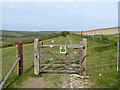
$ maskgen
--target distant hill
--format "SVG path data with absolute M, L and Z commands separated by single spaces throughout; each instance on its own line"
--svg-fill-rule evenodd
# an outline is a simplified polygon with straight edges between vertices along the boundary
M 21 31 L 12 31 L 2 30 L 2 37 L 35 37 L 48 35 L 52 34 L 56 34 L 60 32 L 54 31 L 45 31 L 35 32 Z
M 2 46 L 8 44 L 8 43 L 12 43 L 22 40 L 28 40 L 33 39 L 39 37 L 43 37 L 44 36 L 56 34 L 61 33 L 58 31 L 43 31 L 35 32 L 21 31 L 14 31 L 2 30 Z
M 94 35 L 98 34 L 109 35 L 117 34 L 118 32 L 118 28 L 120 28 L 120 27 L 111 27 L 113 28 L 109 28 L 97 29 L 94 30 L 82 31 L 83 36 L 84 35 Z M 81 32 L 75 32 L 77 33 L 73 33 L 76 34 L 81 34 Z

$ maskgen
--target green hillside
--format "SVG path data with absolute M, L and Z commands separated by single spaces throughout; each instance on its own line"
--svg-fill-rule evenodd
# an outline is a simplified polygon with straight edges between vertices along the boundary
M 34 32 L 26 31 L 14 31 L 2 30 L 2 40 L 0 40 L 1 43 L 2 41 L 2 45 L 0 45 L 0 47 L 5 45 L 10 44 L 17 42 L 21 40 L 28 41 L 26 40 L 31 40 L 37 37 L 40 37 L 38 38 L 45 36 L 51 35 L 58 34 L 61 32 L 59 31 L 38 31 Z M 70 31 L 71 34 L 76 32 L 78 31 Z
M 18 77 L 17 74 L 17 67 L 14 71 L 12 75 L 7 82 L 4 87 L 11 87 L 22 88 L 26 85 L 23 84 L 24 81 L 28 81 L 28 86 L 33 87 L 38 84 L 35 84 L 32 86 L 32 83 L 30 86 L 29 84 L 33 82 L 38 78 L 39 81 L 36 83 L 40 83 L 42 84 L 38 86 L 41 88 L 62 88 L 62 85 L 64 85 L 66 81 L 66 86 L 67 84 L 69 85 L 65 87 L 67 88 L 71 88 L 70 83 L 73 83 L 74 87 L 78 88 L 78 86 L 83 85 L 78 83 L 81 81 L 83 81 L 83 83 L 87 81 L 89 83 L 84 87 L 87 88 L 118 88 L 118 72 L 116 71 L 117 59 L 116 60 L 117 54 L 117 47 L 114 45 L 106 46 L 105 43 L 103 42 L 99 42 L 89 39 L 87 41 L 87 57 L 86 66 L 87 72 L 86 72 L 89 77 L 88 79 L 74 78 L 74 77 L 69 74 L 66 75 L 62 74 L 58 74 L 40 73 L 39 76 L 35 76 L 33 71 L 34 59 L 34 45 L 33 43 L 24 45 L 23 48 L 23 58 L 24 62 L 23 63 L 24 69 L 24 73 L 22 76 Z M 3 56 L 2 54 L 3 68 L 3 78 L 4 78 L 14 63 L 16 59 L 16 47 L 14 46 L 12 47 L 3 48 L 2 50 Z M 44 43 L 44 45 L 67 45 L 79 45 L 81 40 L 82 40 L 82 37 L 75 35 L 68 35 L 67 37 L 63 37 L 61 36 L 43 41 Z M 80 58 L 79 55 L 70 54 L 70 55 L 65 58 Z M 59 48 L 51 48 L 47 50 L 54 51 L 59 51 Z M 54 68 L 50 67 L 47 69 L 63 69 L 63 67 L 58 67 Z M 48 54 L 45 54 L 44 57 L 48 58 L 52 58 L 52 56 Z M 51 40 L 55 40 L 55 43 L 51 43 Z M 29 81 L 32 77 L 33 79 L 30 83 Z M 73 63 L 79 63 L 79 61 L 77 62 L 74 61 Z M 70 81 L 70 78 L 71 79 L 75 79 L 73 81 Z M 50 63 L 46 61 L 45 61 L 43 63 Z M 67 62 L 71 63 L 73 62 L 69 61 Z M 76 80 L 78 80 L 76 84 L 75 85 Z M 100 45 L 105 45 L 101 47 Z M 42 63 L 43 62 L 41 60 L 40 63 Z M 58 63 L 62 63 L 60 62 L 55 62 Z M 66 50 L 69 51 L 69 49 Z M 60 56 L 62 55 L 57 55 Z M 41 81 L 44 80 L 43 82 Z M 50 84 L 47 84 L 48 83 Z
M 33 39 L 37 37 L 41 37 L 49 35 L 57 34 L 60 32 L 54 31 L 46 31 L 34 32 L 20 31 L 12 31 L 2 30 L 2 46 L 8 44 L 8 43 L 12 43 L 22 40 L 26 41 L 27 40 Z

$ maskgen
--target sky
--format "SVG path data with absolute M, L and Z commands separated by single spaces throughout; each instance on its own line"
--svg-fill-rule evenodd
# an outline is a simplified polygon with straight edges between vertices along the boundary
M 103 28 L 117 27 L 118 25 L 118 2 L 3 2 L 2 5 L 2 30 L 24 31 L 65 31 L 63 30 L 72 31 L 83 31 L 96 29 Z

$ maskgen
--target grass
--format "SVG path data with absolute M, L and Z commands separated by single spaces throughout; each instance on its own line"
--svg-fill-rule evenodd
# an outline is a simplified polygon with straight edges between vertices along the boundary
M 116 71 L 116 67 L 117 47 L 115 46 L 111 46 L 106 48 L 102 48 L 100 49 L 101 51 L 95 49 L 97 48 L 89 48 L 93 46 L 98 46 L 99 49 L 99 45 L 103 45 L 105 44 L 101 42 L 97 42 L 93 40 L 88 39 L 87 46 L 87 60 L 86 64 L 87 68 L 87 75 L 89 75 L 90 76 L 89 81 L 92 82 L 92 88 L 118 88 L 118 72 Z M 45 75 L 47 75 L 47 73 L 42 73 L 38 75 L 40 76 L 36 76 L 33 74 L 33 70 L 34 54 L 34 45 L 33 43 L 31 44 L 25 44 L 23 47 L 23 51 L 24 69 L 24 73 L 22 76 L 18 77 L 16 74 L 17 67 L 14 71 L 12 75 L 8 80 L 4 87 L 14 87 L 14 85 L 19 85 L 24 81 L 28 79 L 28 77 L 33 77 L 35 78 L 42 77 Z M 2 49 L 3 55 L 2 53 L 3 63 L 3 80 L 4 78 L 14 63 L 16 59 L 16 48 L 14 45 L 13 47 L 9 47 L 5 48 Z M 69 38 L 67 38 L 59 36 L 60 37 L 50 39 L 43 41 L 44 43 L 44 45 L 53 45 L 53 43 L 51 43 L 51 40 L 55 40 L 55 45 L 62 45 L 66 44 L 68 45 L 70 44 L 69 40 L 71 40 L 73 44 L 75 44 L 79 45 L 82 38 L 79 36 L 73 35 L 69 35 Z M 59 48 L 51 48 L 48 50 L 53 51 L 59 51 Z M 72 57 L 79 58 L 79 56 L 70 55 L 65 58 L 70 58 Z M 47 54 L 43 56 L 47 58 L 53 57 Z M 52 79 L 54 83 L 57 83 L 51 77 L 50 79 Z M 59 79 L 56 75 L 58 82 L 60 78 Z M 103 76 L 99 76 L 100 73 Z M 5 58 L 9 56 L 11 57 L 7 58 Z M 59 57 L 62 55 L 58 55 Z M 62 62 L 58 62 L 56 63 L 60 63 Z M 49 79 L 50 78 L 46 79 L 49 80 Z M 46 63 L 48 62 L 43 62 Z M 68 52 L 68 49 L 67 50 Z

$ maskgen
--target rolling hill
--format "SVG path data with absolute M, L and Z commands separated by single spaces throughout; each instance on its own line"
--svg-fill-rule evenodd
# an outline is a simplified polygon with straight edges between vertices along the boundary
M 117 34 L 118 32 L 118 30 L 120 27 L 114 27 L 110 28 L 106 28 L 100 29 L 91 30 L 78 32 L 74 33 L 75 34 L 81 34 L 81 32 L 82 32 L 83 35 L 94 35 L 98 34 L 109 35 Z
M 2 40 L 2 46 L 8 44 L 8 43 L 12 43 L 22 40 L 28 40 L 33 39 L 37 37 L 41 37 L 49 35 L 57 34 L 60 32 L 56 31 L 43 31 L 35 32 L 21 31 L 14 31 L 2 30 L 2 37 L 1 42 Z

